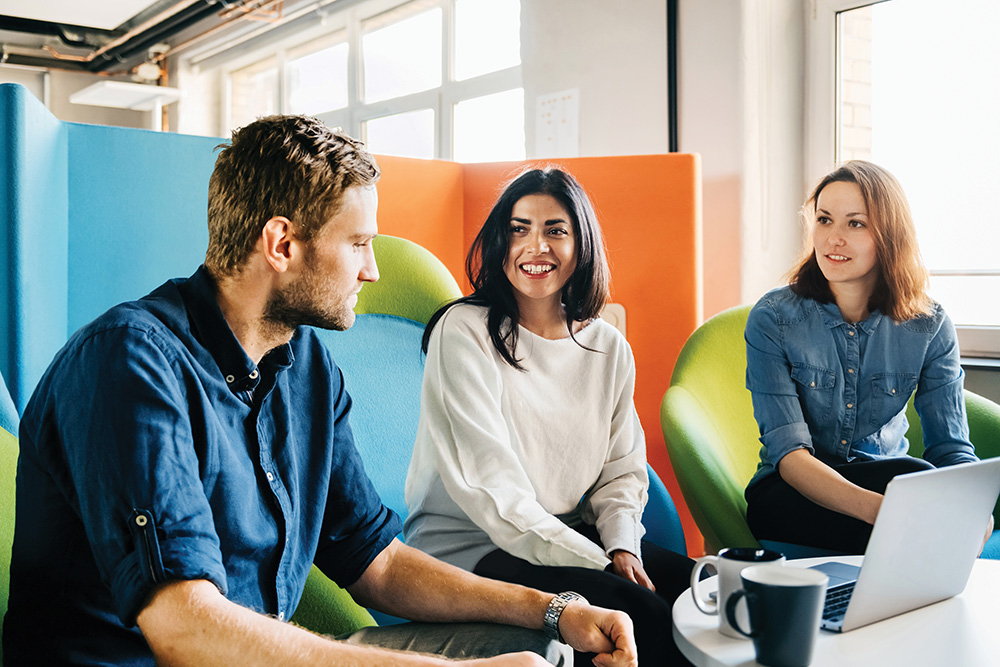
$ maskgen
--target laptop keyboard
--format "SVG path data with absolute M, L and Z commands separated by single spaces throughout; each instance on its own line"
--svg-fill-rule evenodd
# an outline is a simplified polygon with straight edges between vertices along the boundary
M 823 621 L 829 623 L 835 623 L 842 620 L 854 589 L 856 582 L 851 582 L 828 590 L 826 594 L 823 613 Z

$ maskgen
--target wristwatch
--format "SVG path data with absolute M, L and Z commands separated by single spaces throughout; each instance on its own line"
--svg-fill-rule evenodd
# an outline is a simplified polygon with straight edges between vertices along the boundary
M 543 620 L 543 629 L 547 637 L 560 642 L 565 643 L 559 630 L 559 621 L 566 606 L 572 601 L 579 600 L 587 605 L 587 600 L 581 595 L 575 592 L 567 591 L 558 594 L 551 600 L 545 612 Z

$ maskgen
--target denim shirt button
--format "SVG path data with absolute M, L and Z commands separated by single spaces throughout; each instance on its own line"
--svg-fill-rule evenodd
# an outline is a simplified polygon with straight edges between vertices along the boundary
M 271 472 L 267 472 L 266 475 L 268 481 L 272 481 L 274 480 L 274 476 Z
M 232 374 L 226 376 L 226 382 L 232 384 L 230 383 L 234 382 L 235 378 Z

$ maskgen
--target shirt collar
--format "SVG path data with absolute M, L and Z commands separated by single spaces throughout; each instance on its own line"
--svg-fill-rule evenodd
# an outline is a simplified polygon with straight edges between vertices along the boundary
M 235 394 L 256 388 L 260 381 L 260 370 L 248 356 L 229 326 L 218 304 L 214 281 L 203 264 L 191 277 L 184 281 L 179 281 L 178 288 L 188 313 L 193 334 L 214 359 L 230 390 Z M 290 344 L 286 343 L 268 352 L 260 364 L 277 372 L 290 366 L 294 360 Z
M 817 306 L 826 326 L 831 329 L 843 325 L 849 325 L 844 319 L 835 301 L 823 303 L 817 301 Z M 877 328 L 883 316 L 879 309 L 874 309 L 865 320 L 856 324 L 856 326 L 862 329 L 866 334 L 871 335 Z

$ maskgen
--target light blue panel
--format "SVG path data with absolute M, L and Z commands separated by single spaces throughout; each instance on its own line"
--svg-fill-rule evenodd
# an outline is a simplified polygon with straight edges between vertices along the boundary
M 207 203 L 208 183 L 216 155 L 214 148 L 223 140 L 134 129 L 68 123 L 69 141 L 69 270 L 68 335 L 116 304 L 141 297 L 170 278 L 190 275 L 203 262 L 207 243 Z
M 19 417 L 9 393 L 5 382 L 1 374 L 0 377 L 0 429 L 3 429 L 17 437 L 18 429 Z
M 0 368 L 16 406 L 22 411 L 33 388 L 56 352 L 66 340 L 68 195 L 67 184 L 67 134 L 63 123 L 54 118 L 43 105 L 21 85 L 0 83 L 0 235 Z
M 646 530 L 644 538 L 660 547 L 674 551 L 681 554 L 686 554 L 686 545 L 682 525 L 677 510 L 665 486 L 651 466 L 646 465 L 649 478 L 648 500 L 642 519 L 642 523 Z
M 344 332 L 317 330 L 318 335 L 331 351 L 344 376 L 353 404 L 350 420 L 357 445 L 367 472 L 386 505 L 405 518 L 408 514 L 403 491 L 414 444 L 419 416 L 424 359 L 420 347 L 424 325 L 408 319 L 385 314 L 363 314 L 357 316 L 354 326 Z

